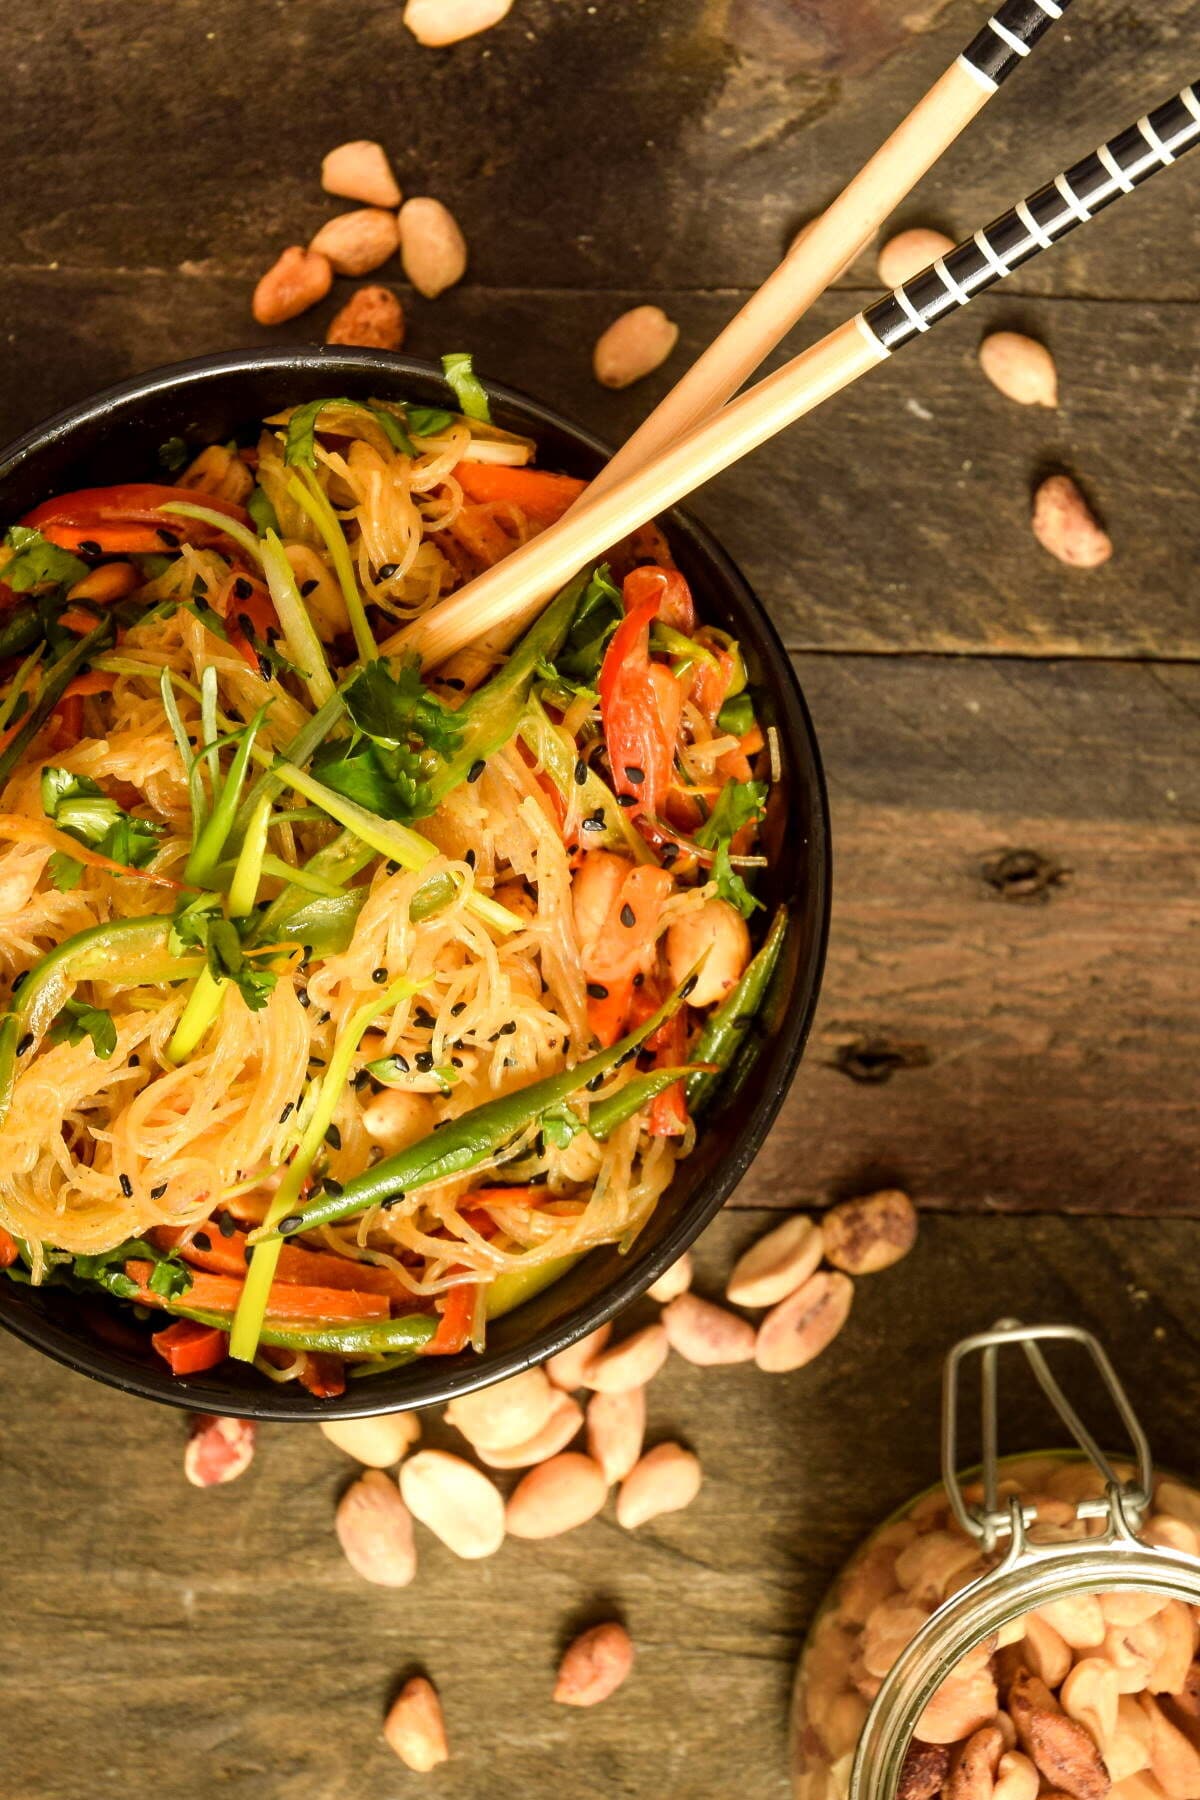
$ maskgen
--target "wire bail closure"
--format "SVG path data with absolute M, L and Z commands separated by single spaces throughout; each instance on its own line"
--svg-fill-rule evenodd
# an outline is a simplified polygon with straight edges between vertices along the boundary
M 942 1481 L 959 1525 L 990 1554 L 1002 1536 L 1010 1536 L 1009 1555 L 1020 1554 L 1025 1547 L 1027 1528 L 1036 1522 L 1037 1508 L 1000 1498 L 998 1470 L 998 1365 L 1001 1349 L 1019 1346 L 1040 1387 L 1074 1440 L 1105 1479 L 1105 1497 L 1081 1500 L 1076 1506 L 1077 1519 L 1105 1518 L 1116 1537 L 1133 1537 L 1140 1527 L 1153 1487 L 1152 1457 L 1147 1436 L 1104 1349 L 1090 1331 L 1066 1324 L 1026 1325 L 1015 1319 L 1002 1319 L 991 1330 L 963 1339 L 948 1353 L 944 1368 L 941 1440 Z M 1134 1452 L 1136 1477 L 1124 1483 L 1050 1370 L 1041 1346 L 1055 1342 L 1072 1342 L 1085 1348 L 1121 1418 Z M 976 1351 L 981 1357 L 981 1419 L 983 1503 L 969 1506 L 958 1484 L 958 1425 L 960 1369 Z

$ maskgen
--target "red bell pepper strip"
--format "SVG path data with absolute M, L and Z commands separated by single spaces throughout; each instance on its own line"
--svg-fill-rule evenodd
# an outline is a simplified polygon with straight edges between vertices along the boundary
M 203 505 L 245 526 L 250 520 L 243 507 L 207 493 L 168 485 L 143 483 L 84 489 L 43 501 L 19 522 L 40 532 L 49 542 L 81 554 L 121 553 L 134 554 L 160 553 L 185 540 L 208 544 L 218 541 L 220 533 L 204 522 L 177 517 L 166 519 L 159 509 L 180 502 Z
M 308 1351 L 303 1353 L 303 1361 L 299 1375 L 300 1384 L 310 1393 L 319 1398 L 335 1397 L 345 1392 L 346 1382 L 344 1359 L 326 1352 Z
M 0 1269 L 10 1267 L 16 1262 L 18 1255 L 18 1248 L 16 1240 L 11 1233 L 4 1228 L 0 1226 Z
M 152 1346 L 167 1362 L 174 1376 L 185 1376 L 204 1372 L 225 1360 L 228 1352 L 228 1337 L 225 1332 L 197 1321 L 181 1319 L 151 1336 Z
M 649 564 L 636 567 L 626 576 L 622 585 L 622 598 L 627 613 L 643 601 L 653 598 L 658 602 L 656 616 L 666 624 L 686 635 L 692 635 L 696 627 L 696 614 L 689 585 L 680 571 Z
M 289 1285 L 330 1288 L 377 1294 L 400 1300 L 412 1300 L 411 1292 L 392 1270 L 382 1265 L 356 1262 L 327 1252 L 311 1251 L 296 1245 L 283 1244 L 278 1260 L 275 1281 Z M 196 1268 L 241 1279 L 246 1272 L 246 1233 L 236 1231 L 226 1237 L 208 1223 L 198 1228 L 204 1246 L 196 1241 L 196 1231 L 164 1226 L 155 1228 L 148 1234 L 157 1248 L 176 1251 L 181 1258 Z
M 360 1292 L 274 1282 L 271 1288 L 266 1311 L 268 1319 L 304 1321 L 350 1321 L 388 1318 L 390 1310 L 387 1297 Z M 198 1311 L 232 1315 L 236 1309 L 244 1282 L 227 1276 L 200 1272 L 194 1275 L 187 1296 L 187 1306 Z M 139 1286 L 138 1300 L 147 1305 L 162 1304 L 148 1285 L 154 1265 L 143 1261 L 130 1261 L 125 1264 L 125 1273 Z
M 682 708 L 682 694 L 669 669 L 651 662 L 649 654 L 649 628 L 658 614 L 660 596 L 655 595 L 636 604 L 617 628 L 606 650 L 599 677 L 600 714 L 615 792 L 624 799 L 632 819 L 647 812 L 653 820 L 660 815 L 671 784 L 675 744 Z
M 469 1342 L 474 1312 L 477 1283 L 468 1283 L 449 1288 L 439 1302 L 440 1318 L 437 1330 L 423 1347 L 423 1355 L 445 1355 L 456 1354 L 464 1350 Z

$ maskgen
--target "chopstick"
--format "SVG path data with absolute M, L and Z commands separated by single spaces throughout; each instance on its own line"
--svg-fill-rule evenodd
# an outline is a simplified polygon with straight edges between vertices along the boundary
M 401 634 L 397 644 L 417 652 L 425 666 L 434 666 L 481 636 L 505 627 L 624 537 L 880 363 L 906 343 L 1004 277 L 1200 143 L 1200 103 L 1193 84 L 1025 198 L 914 277 L 866 308 L 677 441 L 652 462 L 560 521 L 431 610 Z
M 1007 0 L 810 228 L 802 238 L 591 483 L 576 505 L 580 510 L 720 408 L 737 391 L 986 104 L 1068 6 L 1071 0 Z

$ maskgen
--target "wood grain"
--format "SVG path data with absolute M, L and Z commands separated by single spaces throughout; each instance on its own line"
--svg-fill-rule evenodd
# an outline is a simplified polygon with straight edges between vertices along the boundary
M 252 1470 L 229 1488 L 197 1492 L 182 1479 L 182 1418 L 85 1383 L 14 1344 L 6 1346 L 0 1498 L 10 1529 L 0 1641 L 6 1709 L 5 1792 L 45 1800 L 188 1800 L 214 1791 L 234 1800 L 386 1800 L 419 1789 L 384 1748 L 378 1729 L 388 1698 L 408 1672 L 427 1670 L 443 1694 L 455 1759 L 435 1777 L 438 1794 L 641 1800 L 785 1800 L 785 1705 L 801 1635 L 834 1571 L 868 1527 L 937 1474 L 936 1417 L 941 1358 L 952 1341 L 1006 1311 L 1079 1321 L 1098 1331 L 1133 1387 L 1158 1458 L 1193 1471 L 1194 1289 L 1178 1273 L 1190 1263 L 1194 1227 L 1181 1221 L 930 1220 L 906 1262 L 860 1283 L 847 1329 L 823 1359 L 792 1377 L 694 1369 L 674 1358 L 650 1391 L 651 1437 L 679 1436 L 701 1455 L 706 1481 L 693 1508 L 625 1535 L 607 1513 L 585 1529 L 543 1546 L 511 1542 L 486 1564 L 460 1564 L 422 1529 L 417 1583 L 399 1594 L 369 1588 L 350 1572 L 332 1538 L 332 1509 L 351 1468 L 312 1428 L 264 1427 Z M 583 1622 L 624 1617 L 639 1651 L 633 1676 L 615 1699 L 591 1712 L 567 1712 L 548 1701 L 561 1646 Z M 716 1295 L 733 1257 L 767 1222 L 764 1214 L 724 1214 L 700 1246 L 701 1287 Z M 1050 1436 L 1043 1414 L 1018 1387 L 1004 1407 L 1003 1444 L 1031 1448 Z M 430 1440 L 451 1443 L 439 1421 L 429 1421 Z

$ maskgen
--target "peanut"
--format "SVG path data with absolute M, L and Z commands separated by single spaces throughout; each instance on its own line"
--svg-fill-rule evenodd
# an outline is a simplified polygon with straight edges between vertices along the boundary
M 645 377 L 659 367 L 669 357 L 678 340 L 679 329 L 658 306 L 641 305 L 622 314 L 608 326 L 596 342 L 593 352 L 593 369 L 597 380 L 606 387 L 622 389 Z
M 1067 475 L 1048 476 L 1039 486 L 1033 498 L 1032 529 L 1041 546 L 1065 565 L 1081 568 L 1096 568 L 1111 558 L 1113 547 L 1111 539 L 1094 516 L 1077 484 Z
M 574 1399 L 555 1390 L 550 1412 L 544 1425 L 528 1439 L 514 1445 L 496 1447 L 479 1442 L 473 1446 L 479 1459 L 489 1467 L 503 1469 L 526 1468 L 546 1460 L 564 1450 L 577 1434 L 584 1421 L 583 1410 Z
M 358 289 L 335 315 L 326 332 L 325 343 L 375 348 L 397 352 L 402 346 L 405 334 L 405 320 L 401 302 L 390 290 L 377 284 Z
M 1154 1616 L 1161 1635 L 1161 1651 L 1147 1675 L 1146 1686 L 1151 1693 L 1175 1695 L 1181 1693 L 1187 1685 L 1195 1646 L 1195 1619 L 1191 1608 L 1181 1600 L 1171 1600 Z
M 394 210 L 400 206 L 402 196 L 383 147 L 377 141 L 356 140 L 341 144 L 326 154 L 322 162 L 321 180 L 324 191 L 337 196 L 357 200 L 368 206 Z
M 376 269 L 396 252 L 399 242 L 399 229 L 396 214 L 378 207 L 365 207 L 336 216 L 325 223 L 310 242 L 309 250 L 326 256 L 338 275 L 357 277 Z
M 837 1595 L 838 1616 L 847 1625 L 863 1625 L 878 1605 L 897 1591 L 896 1554 L 890 1546 L 874 1544 L 853 1562 L 842 1578 Z
M 1103 1746 L 1106 1766 L 1114 1783 L 1122 1782 L 1130 1775 L 1149 1769 L 1150 1759 L 1151 1725 L 1145 1713 L 1132 1696 L 1121 1695 L 1118 1701 L 1117 1728 Z
M 664 1513 L 683 1509 L 697 1496 L 702 1480 L 701 1466 L 697 1458 L 678 1444 L 669 1442 L 658 1445 L 641 1457 L 620 1488 L 617 1501 L 617 1521 L 624 1529 L 633 1529 Z
M 1062 1600 L 1048 1603 L 1031 1616 L 1045 1621 L 1074 1649 L 1087 1649 L 1096 1647 L 1105 1641 L 1106 1626 L 1097 1596 L 1090 1594 L 1070 1595 Z
M 918 1224 L 916 1211 L 909 1197 L 898 1190 L 885 1190 L 869 1196 L 853 1199 L 831 1208 L 826 1214 L 823 1223 L 824 1254 L 828 1261 L 848 1274 L 863 1275 L 883 1270 L 901 1259 L 912 1247 L 916 1239 Z
M 415 1413 L 394 1413 L 359 1419 L 332 1419 L 319 1422 L 321 1431 L 330 1442 L 365 1466 L 383 1469 L 398 1463 L 420 1435 L 420 1421 Z
M 1000 1759 L 993 1788 L 992 1800 L 1036 1800 L 1040 1783 L 1038 1772 L 1031 1760 L 1018 1750 L 1004 1752 Z
M 1161 1513 L 1151 1516 L 1141 1534 L 1142 1540 L 1151 1545 L 1179 1550 L 1194 1556 L 1200 1556 L 1200 1532 L 1192 1525 Z
M 976 1729 L 960 1748 L 944 1792 L 946 1800 L 992 1800 L 994 1781 L 1004 1746 L 1003 1733 L 993 1722 Z
M 952 1675 L 943 1682 L 918 1719 L 915 1732 L 923 1741 L 946 1744 L 957 1743 L 990 1721 L 997 1707 L 997 1693 L 994 1681 L 986 1668 L 968 1676 Z
M 412 1771 L 426 1773 L 447 1760 L 449 1754 L 441 1705 L 436 1692 L 428 1680 L 422 1677 L 412 1677 L 404 1686 L 389 1710 L 384 1726 L 384 1734 L 390 1748 Z
M 917 1539 L 900 1553 L 895 1562 L 896 1581 L 913 1602 L 932 1605 L 945 1597 L 946 1584 L 977 1559 L 977 1543 L 958 1532 L 934 1531 Z
M 370 1099 L 362 1111 L 362 1123 L 368 1135 L 388 1156 L 418 1141 L 434 1128 L 435 1117 L 432 1103 L 426 1095 L 397 1088 L 385 1088 Z M 289 554 L 303 549 L 314 555 L 308 547 L 288 545 Z M 314 620 L 321 636 L 322 620 Z
M 612 1323 L 606 1323 L 564 1350 L 549 1358 L 544 1366 L 546 1374 L 554 1386 L 565 1392 L 572 1392 L 585 1385 L 585 1372 L 591 1362 L 604 1348 L 612 1333 Z
M 416 1556 L 411 1515 L 393 1480 L 380 1469 L 373 1467 L 357 1478 L 343 1494 L 335 1515 L 335 1529 L 344 1554 L 357 1573 L 370 1582 L 385 1587 L 404 1587 L 412 1581 L 416 1572 Z
M 261 277 L 254 290 L 251 309 L 256 322 L 264 326 L 274 326 L 296 317 L 323 299 L 332 285 L 333 271 L 328 258 L 312 250 L 293 245 L 284 250 L 273 266 Z
M 629 1675 L 634 1659 L 633 1645 L 625 1627 L 614 1621 L 598 1625 L 580 1635 L 568 1647 L 560 1664 L 552 1699 L 560 1704 L 581 1707 L 593 1706 L 610 1697 Z
M 446 1408 L 445 1419 L 475 1446 L 485 1445 L 490 1449 L 503 1449 L 522 1444 L 539 1432 L 547 1422 L 554 1402 L 555 1392 L 544 1370 L 539 1367 L 528 1369 L 493 1385 L 455 1398 Z
M 669 1353 L 670 1346 L 665 1329 L 660 1323 L 645 1327 L 591 1359 L 584 1373 L 583 1384 L 599 1392 L 615 1393 L 646 1385 L 661 1368 Z
M 399 214 L 400 254 L 406 277 L 425 298 L 432 299 L 461 280 L 467 265 L 467 245 L 455 218 L 441 202 L 430 197 L 417 197 L 406 201 Z
M 1149 1746 L 1150 1770 L 1170 1800 L 1196 1800 L 1200 1795 L 1200 1754 L 1183 1732 L 1170 1721 L 1157 1701 L 1149 1693 L 1143 1693 L 1136 1699 L 1150 1726 Z
M 693 1276 L 693 1264 L 690 1252 L 685 1252 L 677 1261 L 668 1267 L 646 1291 L 649 1298 L 661 1304 L 665 1304 L 677 1298 L 691 1287 Z
M 983 373 L 1001 393 L 1019 404 L 1055 408 L 1058 402 L 1056 366 L 1052 355 L 1043 344 L 1022 334 L 999 330 L 985 337 L 979 348 L 979 362 Z
M 823 1239 L 820 1227 L 801 1214 L 795 1214 L 754 1242 L 737 1261 L 726 1287 L 726 1296 L 735 1306 L 766 1307 L 785 1299 L 803 1285 L 816 1270 L 823 1254 Z
M 930 1607 L 914 1604 L 905 1593 L 897 1593 L 879 1604 L 866 1621 L 862 1644 L 863 1665 L 868 1674 L 885 1677 L 901 1653 L 925 1624 L 930 1614 Z
M 904 283 L 954 247 L 954 241 L 944 233 L 926 228 L 912 228 L 894 235 L 884 243 L 878 254 L 877 263 L 878 278 L 884 287 L 892 289 Z
M 1034 1612 L 1024 1620 L 1024 1657 L 1031 1671 L 1051 1688 L 1056 1688 L 1064 1681 L 1072 1667 L 1073 1655 L 1071 1648 L 1049 1622 Z M 1115 1708 L 1116 1694 L 1113 1690 L 1113 1704 Z
M 600 1466 L 609 1485 L 621 1482 L 629 1475 L 640 1457 L 644 1436 L 646 1411 L 644 1389 L 634 1388 L 621 1393 L 595 1393 L 587 1405 L 587 1452 Z
M 669 1303 L 663 1310 L 662 1322 L 670 1346 L 689 1362 L 702 1366 L 736 1363 L 754 1360 L 755 1328 L 741 1318 L 691 1293 L 685 1293 Z
M 562 1534 L 587 1522 L 602 1509 L 607 1495 L 607 1486 L 602 1468 L 587 1455 L 568 1451 L 530 1469 L 509 1498 L 505 1516 L 507 1531 L 514 1537 L 539 1540 Z
M 1086 1728 L 1103 1750 L 1116 1731 L 1120 1696 L 1114 1669 L 1110 1663 L 1099 1657 L 1084 1657 L 1061 1680 L 1059 1701 L 1065 1713 Z
M 228 1483 L 244 1473 L 253 1459 L 256 1431 L 253 1421 L 210 1415 L 195 1415 L 191 1423 L 191 1431 L 184 1455 L 184 1468 L 187 1479 L 198 1488 Z
M 430 1528 L 453 1553 L 469 1561 L 489 1556 L 499 1549 L 505 1535 L 504 1500 L 490 1479 L 467 1461 L 446 1452 L 426 1449 L 409 1458 L 400 1469 L 401 1494 L 413 1515 Z
M 1164 1634 L 1157 1618 L 1153 1618 L 1136 1627 L 1111 1627 L 1107 1630 L 1099 1652 L 1114 1668 L 1119 1689 L 1122 1693 L 1135 1694 L 1144 1689 L 1164 1647 Z
M 444 47 L 491 28 L 505 18 L 511 8 L 512 0 L 407 0 L 402 21 L 419 43 L 426 47 Z
M 809 1278 L 798 1290 L 772 1309 L 760 1325 L 755 1346 L 755 1361 L 765 1372 L 786 1372 L 805 1366 L 829 1345 L 845 1323 L 853 1301 L 853 1285 L 845 1274 L 820 1271 Z

